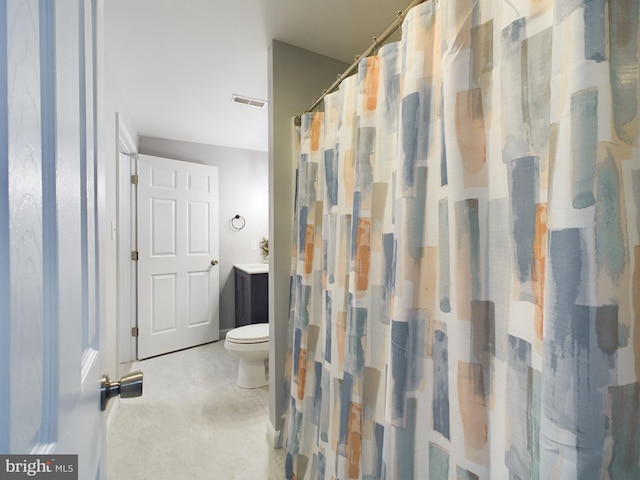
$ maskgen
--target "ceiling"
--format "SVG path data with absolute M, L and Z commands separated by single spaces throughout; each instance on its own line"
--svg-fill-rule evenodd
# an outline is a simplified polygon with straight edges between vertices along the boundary
M 407 7 L 409 0 L 109 0 L 104 2 L 105 18 L 105 52 L 109 77 L 123 104 L 128 120 L 140 135 L 262 151 L 268 151 L 268 108 L 258 108 L 231 102 L 231 96 L 235 94 L 268 101 L 268 49 L 273 39 L 351 63 L 394 19 L 397 11 Z

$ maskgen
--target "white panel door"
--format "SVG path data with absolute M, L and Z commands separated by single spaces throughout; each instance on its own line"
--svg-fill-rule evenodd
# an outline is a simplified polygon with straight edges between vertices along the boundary
M 218 168 L 209 166 L 140 154 L 138 166 L 138 212 L 137 219 L 138 241 L 138 358 L 142 359 L 214 341 L 219 339 L 218 219 Z
M 79 479 L 103 479 L 104 420 L 100 410 L 99 387 L 104 368 L 101 352 L 101 324 L 99 318 L 96 189 L 97 184 L 94 62 L 96 10 L 95 0 L 0 0 L 0 452 L 14 454 L 79 454 Z

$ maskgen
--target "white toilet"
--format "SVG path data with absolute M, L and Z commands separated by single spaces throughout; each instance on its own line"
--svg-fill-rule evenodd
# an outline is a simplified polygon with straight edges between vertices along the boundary
M 268 367 L 267 363 L 269 352 L 269 323 L 259 323 L 244 326 L 233 329 L 226 333 L 225 348 L 231 356 L 239 359 L 239 366 L 237 382 L 238 386 L 242 388 L 255 388 L 264 386 L 268 384 Z

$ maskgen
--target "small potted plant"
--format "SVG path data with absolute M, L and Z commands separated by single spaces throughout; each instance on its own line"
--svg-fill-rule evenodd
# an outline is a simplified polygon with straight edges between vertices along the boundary
M 264 263 L 268 263 L 269 261 L 269 244 L 268 239 L 263 237 L 263 238 L 259 244 L 259 248 L 260 248 Z

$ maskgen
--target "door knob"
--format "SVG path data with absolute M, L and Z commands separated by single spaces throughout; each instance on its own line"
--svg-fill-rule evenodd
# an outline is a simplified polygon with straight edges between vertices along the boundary
M 108 374 L 104 374 L 101 380 L 100 396 L 101 404 L 101 410 L 105 411 L 109 399 L 118 395 L 119 395 L 123 398 L 131 398 L 141 396 L 143 391 L 143 371 L 135 371 L 121 378 L 120 381 L 111 382 L 109 378 Z
M 218 264 L 219 263 L 218 261 L 214 259 L 214 260 L 211 261 L 211 265 L 214 266 Z

